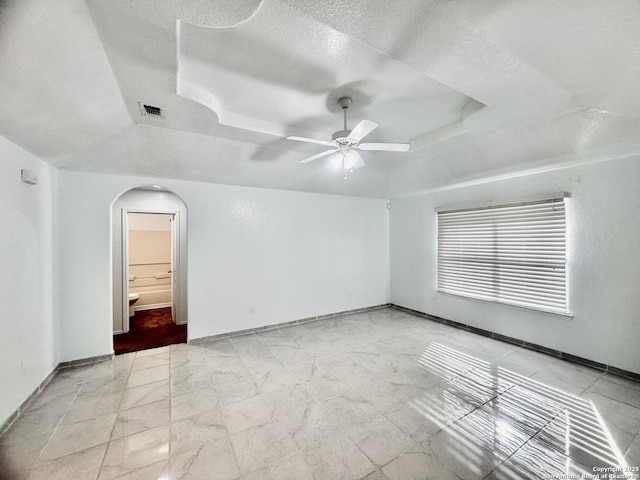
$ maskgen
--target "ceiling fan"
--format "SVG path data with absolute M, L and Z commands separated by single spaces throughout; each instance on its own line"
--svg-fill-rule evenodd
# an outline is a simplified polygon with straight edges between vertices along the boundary
M 296 136 L 289 136 L 285 138 L 292 140 L 323 145 L 332 147 L 332 149 L 323 152 L 301 160 L 300 163 L 308 163 L 314 160 L 336 153 L 338 154 L 331 161 L 337 166 L 341 166 L 344 171 L 346 180 L 346 172 L 355 170 L 365 165 L 364 161 L 357 150 L 378 151 L 394 151 L 403 152 L 409 150 L 411 144 L 403 143 L 359 143 L 363 138 L 379 126 L 377 123 L 369 120 L 362 120 L 351 130 L 347 130 L 347 110 L 352 102 L 352 97 L 341 97 L 338 101 L 338 105 L 343 109 L 344 121 L 344 129 L 335 132 L 332 136 L 332 141 L 319 140 Z

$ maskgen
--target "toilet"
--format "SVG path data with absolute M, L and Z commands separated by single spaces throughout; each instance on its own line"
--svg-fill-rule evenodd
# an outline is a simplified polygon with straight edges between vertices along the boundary
M 135 315 L 135 311 L 133 305 L 137 302 L 139 298 L 139 294 L 137 293 L 130 293 L 128 294 L 129 304 L 129 317 L 131 317 Z

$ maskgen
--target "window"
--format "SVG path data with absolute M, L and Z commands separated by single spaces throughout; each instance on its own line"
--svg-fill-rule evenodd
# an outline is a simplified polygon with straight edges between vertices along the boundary
M 553 199 L 527 203 L 492 207 L 438 212 L 438 290 L 446 293 L 559 313 L 567 313 L 565 253 L 566 248 L 565 233 L 566 227 L 564 198 Z

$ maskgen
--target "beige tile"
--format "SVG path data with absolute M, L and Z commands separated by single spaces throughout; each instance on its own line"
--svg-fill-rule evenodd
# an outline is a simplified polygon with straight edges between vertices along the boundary
M 243 361 L 248 358 L 257 358 L 264 357 L 272 355 L 271 351 L 267 344 L 257 344 L 253 345 L 244 345 L 240 347 L 235 347 L 238 355 Z
M 258 395 L 223 407 L 224 416 L 224 420 L 230 433 L 234 433 L 271 422 L 273 419 L 273 411 L 271 406 L 267 400 L 263 395 Z
M 269 347 L 273 355 L 277 358 L 284 363 L 291 363 L 306 360 L 312 358 L 310 354 L 303 348 L 297 344 L 293 343 L 288 345 L 270 345 Z
M 253 378 L 260 392 L 265 394 L 279 390 L 299 383 L 297 379 L 283 366 L 278 367 L 276 366 L 269 369 L 264 369 L 253 375 Z
M 319 401 L 323 401 L 347 393 L 350 389 L 346 384 L 337 378 L 333 377 L 325 376 L 304 383 L 305 387 L 310 394 Z
M 90 377 L 87 378 L 87 381 L 92 381 L 101 378 L 111 378 L 122 377 L 127 375 L 135 358 L 135 354 L 127 354 L 123 355 L 119 355 L 110 360 L 102 362 L 96 365 L 91 373 Z
M 593 469 L 581 464 L 559 452 L 550 449 L 536 440 L 532 439 L 503 464 L 488 476 L 486 480 L 497 480 L 507 478 L 521 478 L 527 480 L 534 478 L 550 479 L 555 478 L 570 478 L 581 479 L 594 477 Z M 607 465 L 600 463 L 599 467 Z
M 169 477 L 179 479 L 199 479 L 214 478 L 217 480 L 234 480 L 239 478 L 239 470 L 237 465 L 232 447 L 228 438 L 223 438 L 218 440 L 178 454 L 171 456 L 170 461 Z
M 169 426 L 163 426 L 132 435 L 113 441 L 109 444 L 99 476 L 99 480 L 110 480 L 163 461 L 168 460 L 169 446 Z
M 263 346 L 264 342 L 254 333 L 248 333 L 248 334 L 232 336 L 229 340 L 237 351 L 245 350 L 246 349 L 250 349 L 255 346 Z
M 350 427 L 346 431 L 347 434 L 375 465 L 381 466 L 386 464 L 401 454 L 411 449 L 415 442 L 410 436 L 401 430 L 385 417 L 380 415 L 372 421 Z
M 345 358 L 337 358 L 334 356 L 326 357 L 320 356 L 296 362 L 291 362 L 286 364 L 286 369 L 299 381 L 303 383 L 319 379 L 326 376 L 329 376 L 339 371 L 341 366 L 344 370 L 345 362 Z M 350 359 L 347 362 L 352 363 Z
M 273 480 L 273 477 L 269 468 L 264 466 L 263 468 L 241 475 L 240 480 Z
M 91 447 L 103 444 L 108 441 L 115 422 L 116 414 L 114 413 L 86 421 L 75 423 L 74 424 L 61 426 L 57 428 L 48 444 L 45 448 L 41 455 L 41 459 L 46 460 L 55 459 L 81 451 Z
M 182 395 L 191 392 L 211 388 L 212 384 L 211 375 L 209 371 L 205 370 L 201 370 L 185 375 L 171 377 L 170 383 L 171 387 L 171 395 Z
M 632 466 L 636 466 L 640 467 L 640 432 L 627 450 L 625 454 L 625 458 L 627 465 Z
M 84 381 L 84 379 L 68 378 L 63 378 L 57 375 L 56 375 L 48 384 L 40 395 L 41 397 L 46 393 L 51 392 L 55 392 L 64 395 L 71 393 L 76 393 L 79 389 Z
M 30 480 L 58 480 L 81 479 L 96 479 L 98 475 L 107 446 L 108 445 L 105 444 L 95 447 L 53 460 L 44 462 L 38 462 L 30 472 Z
M 279 464 L 283 459 L 298 453 L 298 449 L 293 441 L 286 431 L 278 423 L 270 423 L 241 431 L 232 435 L 231 439 L 241 473 L 245 474 L 261 468 L 268 467 Z
M 28 411 L 19 417 L 8 432 L 3 437 L 8 437 L 13 439 L 23 437 L 27 437 L 50 432 L 54 430 L 68 408 L 69 403 L 66 398 L 58 402 L 51 402 Z
M 436 388 L 407 402 L 396 405 L 382 413 L 417 442 L 424 440 L 475 409 L 473 405 L 440 388 Z
M 82 399 L 78 398 L 70 405 L 61 422 L 62 425 L 68 425 L 92 419 L 97 417 L 111 414 L 117 412 L 122 398 L 122 392 L 117 392 L 95 398 L 86 398 Z
M 224 406 L 241 401 L 259 394 L 258 388 L 255 382 L 251 377 L 247 377 L 235 382 L 227 383 L 213 387 L 216 395 L 219 399 L 221 405 Z
M 301 384 L 296 384 L 289 387 L 284 388 L 264 395 L 271 406 L 273 410 L 273 415 L 277 418 L 284 416 L 293 410 L 294 410 L 306 407 L 316 402 L 316 401 Z
M 103 455 L 101 480 L 203 478 L 256 480 L 283 479 L 350 479 L 383 480 L 425 478 L 454 479 L 453 469 L 463 478 L 502 478 L 510 474 L 529 479 L 532 461 L 549 460 L 549 466 L 568 462 L 576 468 L 594 460 L 575 448 L 560 452 L 554 434 L 561 444 L 568 424 L 547 421 L 569 411 L 572 428 L 580 428 L 580 418 L 591 426 L 580 438 L 592 444 L 583 447 L 599 452 L 620 450 L 633 465 L 639 457 L 640 408 L 636 408 L 640 384 L 508 345 L 504 346 L 468 333 L 389 309 L 334 318 L 294 327 L 210 342 L 202 346 L 179 345 L 119 356 L 97 365 L 62 371 L 0 440 L 0 472 L 14 480 L 25 478 L 95 478 Z M 468 380 L 466 386 L 490 393 L 496 399 L 478 408 L 463 400 L 464 392 L 459 388 L 453 393 L 442 388 L 446 381 L 462 375 Z M 540 441 L 530 443 L 535 431 Z
M 589 368 L 552 358 L 553 363 L 548 363 L 545 361 L 535 374 L 531 375 L 532 379 L 539 381 L 551 387 L 559 388 L 564 391 L 568 391 L 572 393 L 579 394 L 587 389 L 599 378 L 603 376 L 603 373 Z
M 164 347 L 159 347 L 150 349 L 142 350 L 135 353 L 135 359 L 163 354 L 171 352 L 170 351 L 170 346 L 162 346 Z
M 587 392 L 580 397 L 592 403 L 595 411 L 601 417 L 604 424 L 610 432 L 612 436 L 617 448 L 623 452 L 627 450 L 640 430 L 640 409 L 599 394 Z
M 36 410 L 42 407 L 49 407 L 55 405 L 69 405 L 75 398 L 81 387 L 79 384 L 57 389 L 49 389 L 47 388 L 40 393 L 27 408 L 27 411 L 31 411 Z
M 237 356 L 237 352 L 231 343 L 229 339 L 220 339 L 210 342 L 202 343 L 201 347 L 208 358 L 224 357 L 233 357 Z
M 83 381 L 87 379 L 96 365 L 92 364 L 90 365 L 85 365 L 73 367 L 61 368 L 56 375 L 56 379 L 70 379 Z
M 170 373 L 169 365 L 163 365 L 143 370 L 135 371 L 131 371 L 126 387 L 130 388 L 169 379 L 169 371 Z
M 640 383 L 611 375 L 607 375 L 595 381 L 588 390 L 588 392 L 596 393 L 627 404 L 636 408 L 640 408 Z
M 128 372 L 121 376 L 109 377 L 105 377 L 90 381 L 83 384 L 78 394 L 78 400 L 85 400 L 100 399 L 104 397 L 120 394 L 121 395 L 126 386 Z
M 171 397 L 171 419 L 174 421 L 217 409 L 219 405 L 219 401 L 214 391 L 205 389 L 181 395 Z
M 213 442 L 217 442 L 223 440 L 228 440 L 228 434 L 221 413 L 218 409 L 206 411 L 202 413 L 179 420 L 173 421 L 170 427 L 170 432 L 171 448 L 170 453 L 172 456 L 179 453 L 196 449 Z
M 169 424 L 170 418 L 170 402 L 168 398 L 159 401 L 120 411 L 117 416 L 111 437 L 111 440 L 138 433 L 157 427 Z
M 167 351 L 153 355 L 142 356 L 140 357 L 136 357 L 131 368 L 133 372 L 134 371 L 142 370 L 150 368 L 162 366 L 169 365 L 170 361 L 170 353 L 167 349 Z
M 328 437 L 341 435 L 343 426 L 336 423 L 334 420 L 320 404 L 316 403 L 301 409 L 297 409 L 284 416 L 277 419 L 278 421 L 292 437 L 298 448 L 302 450 L 312 447 L 317 443 Z
M 168 475 L 169 470 L 168 461 L 165 460 L 158 462 L 139 469 L 134 470 L 124 475 L 117 477 L 117 480 L 173 480 L 173 478 Z
M 157 382 L 127 389 L 124 391 L 120 407 L 121 410 L 140 406 L 146 404 L 169 398 L 170 390 L 168 379 L 163 381 Z
M 314 478 L 325 478 L 329 479 L 338 478 L 348 480 L 357 480 L 373 472 L 376 468 L 367 457 L 357 446 L 346 439 L 341 437 L 329 437 L 316 444 L 313 448 L 306 449 L 303 453 L 303 457 L 310 469 Z
M 389 480 L 389 478 L 381 471 L 383 470 L 377 470 L 362 478 L 362 480 Z
M 504 438 L 496 438 L 494 443 L 497 448 L 494 450 L 486 445 L 491 441 L 489 430 L 483 432 L 481 427 L 472 432 L 468 427 L 468 421 L 466 427 L 458 428 L 449 427 L 435 435 L 428 440 L 428 448 L 423 449 L 426 457 L 420 456 L 421 460 L 433 462 L 437 465 L 443 464 L 446 468 L 442 471 L 450 470 L 462 478 L 470 479 L 475 478 L 483 478 L 504 461 L 522 445 L 515 445 L 508 436 Z M 383 467 L 383 472 L 392 478 L 395 477 Z M 476 439 L 473 433 L 481 433 L 480 438 Z M 507 440 L 507 445 L 503 444 L 501 440 Z
M 13 480 L 29 480 L 30 476 L 30 464 L 19 464 L 12 462 L 8 459 L 3 459 L 5 460 L 0 460 L 0 471 L 2 474 L 2 479 Z
M 279 459 L 275 459 L 271 464 L 270 469 L 272 478 L 276 480 L 314 480 L 314 478 L 309 467 L 301 454 L 295 454 Z
M 192 359 L 183 357 L 176 360 L 172 360 L 170 365 L 171 367 L 171 377 L 177 377 L 202 372 L 206 370 L 207 363 L 203 355 Z
M 276 369 L 280 369 L 284 368 L 283 364 L 276 357 L 271 354 L 265 356 L 253 357 L 251 356 L 243 358 L 243 361 L 247 367 L 253 375 L 259 374 L 263 372 L 267 372 Z
M 459 480 L 459 477 L 446 468 L 439 460 L 423 451 L 416 451 L 407 453 L 393 460 L 387 465 L 382 467 L 382 471 L 389 480 L 422 480 L 426 478 L 425 475 L 427 471 L 430 477 L 445 480 Z
M 12 438 L 11 435 L 6 435 L 0 438 L 0 471 L 12 471 L 15 476 L 20 470 L 26 470 L 32 466 L 36 461 L 52 435 L 52 433 L 46 433 L 27 437 L 22 437 Z
M 349 425 L 361 423 L 369 421 L 378 415 L 378 411 L 374 407 L 367 403 L 365 399 L 351 391 L 351 393 L 330 399 L 321 403 L 334 425 Z

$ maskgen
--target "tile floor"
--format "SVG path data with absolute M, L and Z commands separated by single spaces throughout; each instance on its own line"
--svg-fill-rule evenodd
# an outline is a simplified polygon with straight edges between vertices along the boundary
M 445 326 L 391 308 L 210 342 L 199 346 L 182 344 L 123 355 L 93 366 L 62 370 L 13 427 L 0 440 L 0 479 L 214 479 L 219 480 L 248 479 L 365 479 L 369 480 L 550 478 L 554 475 L 594 475 L 594 467 L 640 466 L 640 384 Z

